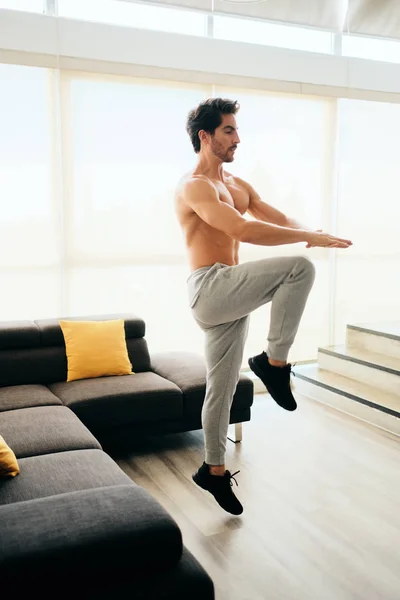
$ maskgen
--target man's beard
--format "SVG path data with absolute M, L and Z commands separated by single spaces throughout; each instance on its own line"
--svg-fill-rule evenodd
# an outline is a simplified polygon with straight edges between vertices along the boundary
M 221 144 L 214 139 L 213 139 L 211 147 L 213 154 L 223 162 L 233 162 L 234 158 L 234 155 L 232 151 L 231 153 L 232 147 L 225 149 L 224 149 Z

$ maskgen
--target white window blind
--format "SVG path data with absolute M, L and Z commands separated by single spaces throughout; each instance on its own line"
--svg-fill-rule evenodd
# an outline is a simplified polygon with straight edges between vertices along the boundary
M 352 238 L 354 247 L 337 255 L 335 320 L 336 324 L 336 342 L 344 342 L 345 324 L 350 323 L 398 320 L 400 301 L 400 246 L 399 237 L 400 205 L 398 200 L 400 195 L 400 182 L 398 174 L 398 167 L 400 160 L 400 105 L 352 100 L 340 100 L 339 139 L 338 235 Z
M 71 134 L 65 157 L 70 166 L 70 185 L 67 202 L 70 227 L 68 246 L 67 310 L 70 314 L 130 312 L 142 316 L 147 324 L 147 338 L 153 351 L 177 348 L 202 350 L 202 336 L 187 307 L 186 280 L 189 274 L 184 252 L 183 241 L 174 213 L 174 193 L 178 180 L 192 165 L 194 156 L 185 129 L 185 117 L 191 108 L 211 93 L 210 88 L 129 78 L 97 77 L 63 74 L 64 102 L 69 111 L 63 116 L 70 124 Z
M 59 207 L 55 186 L 56 167 L 54 137 L 54 126 L 50 79 L 51 73 L 44 69 L 0 64 L 0 172 L 0 229 L 1 319 L 29 319 L 55 315 L 60 308 L 60 296 L 61 292 Z
M 396 0 L 348 0 L 348 7 L 347 22 L 345 30 L 351 33 L 357 33 L 381 37 L 385 37 L 400 38 L 400 2 Z

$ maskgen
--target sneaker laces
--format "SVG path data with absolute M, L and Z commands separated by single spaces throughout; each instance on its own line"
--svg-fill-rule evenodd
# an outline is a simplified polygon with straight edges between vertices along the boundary
M 229 478 L 230 484 L 233 488 L 232 478 L 234 480 L 237 486 L 238 486 L 238 484 L 235 478 L 235 474 L 236 476 L 239 472 L 240 474 L 240 470 L 234 473 L 229 475 Z
M 282 376 L 285 380 L 287 377 L 287 381 L 290 389 L 293 391 L 295 387 L 295 385 L 291 376 L 296 377 L 296 374 L 294 370 L 293 370 L 297 363 L 288 363 L 282 369 Z
M 294 375 L 293 367 L 294 367 L 296 363 L 292 364 L 291 363 L 287 363 L 286 365 L 278 369 L 276 369 L 275 374 L 285 378 L 289 378 L 289 380 L 292 373 Z

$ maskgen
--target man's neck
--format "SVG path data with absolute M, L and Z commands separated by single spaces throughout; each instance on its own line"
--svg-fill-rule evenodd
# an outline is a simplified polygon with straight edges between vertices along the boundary
M 196 169 L 195 170 L 207 176 L 208 178 L 224 182 L 224 174 L 223 163 L 217 157 L 211 156 L 200 155 L 199 158 Z

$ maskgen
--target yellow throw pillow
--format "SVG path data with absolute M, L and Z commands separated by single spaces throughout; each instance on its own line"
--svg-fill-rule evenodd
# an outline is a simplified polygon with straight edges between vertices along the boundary
M 132 374 L 132 368 L 127 349 L 123 319 L 105 321 L 73 321 L 63 320 L 59 321 L 64 336 L 68 365 L 68 372 L 67 381 L 107 376 Z
M 19 474 L 20 471 L 16 457 L 14 453 L 11 449 L 6 443 L 3 437 L 0 434 L 0 477 L 4 477 L 9 476 L 13 477 Z

